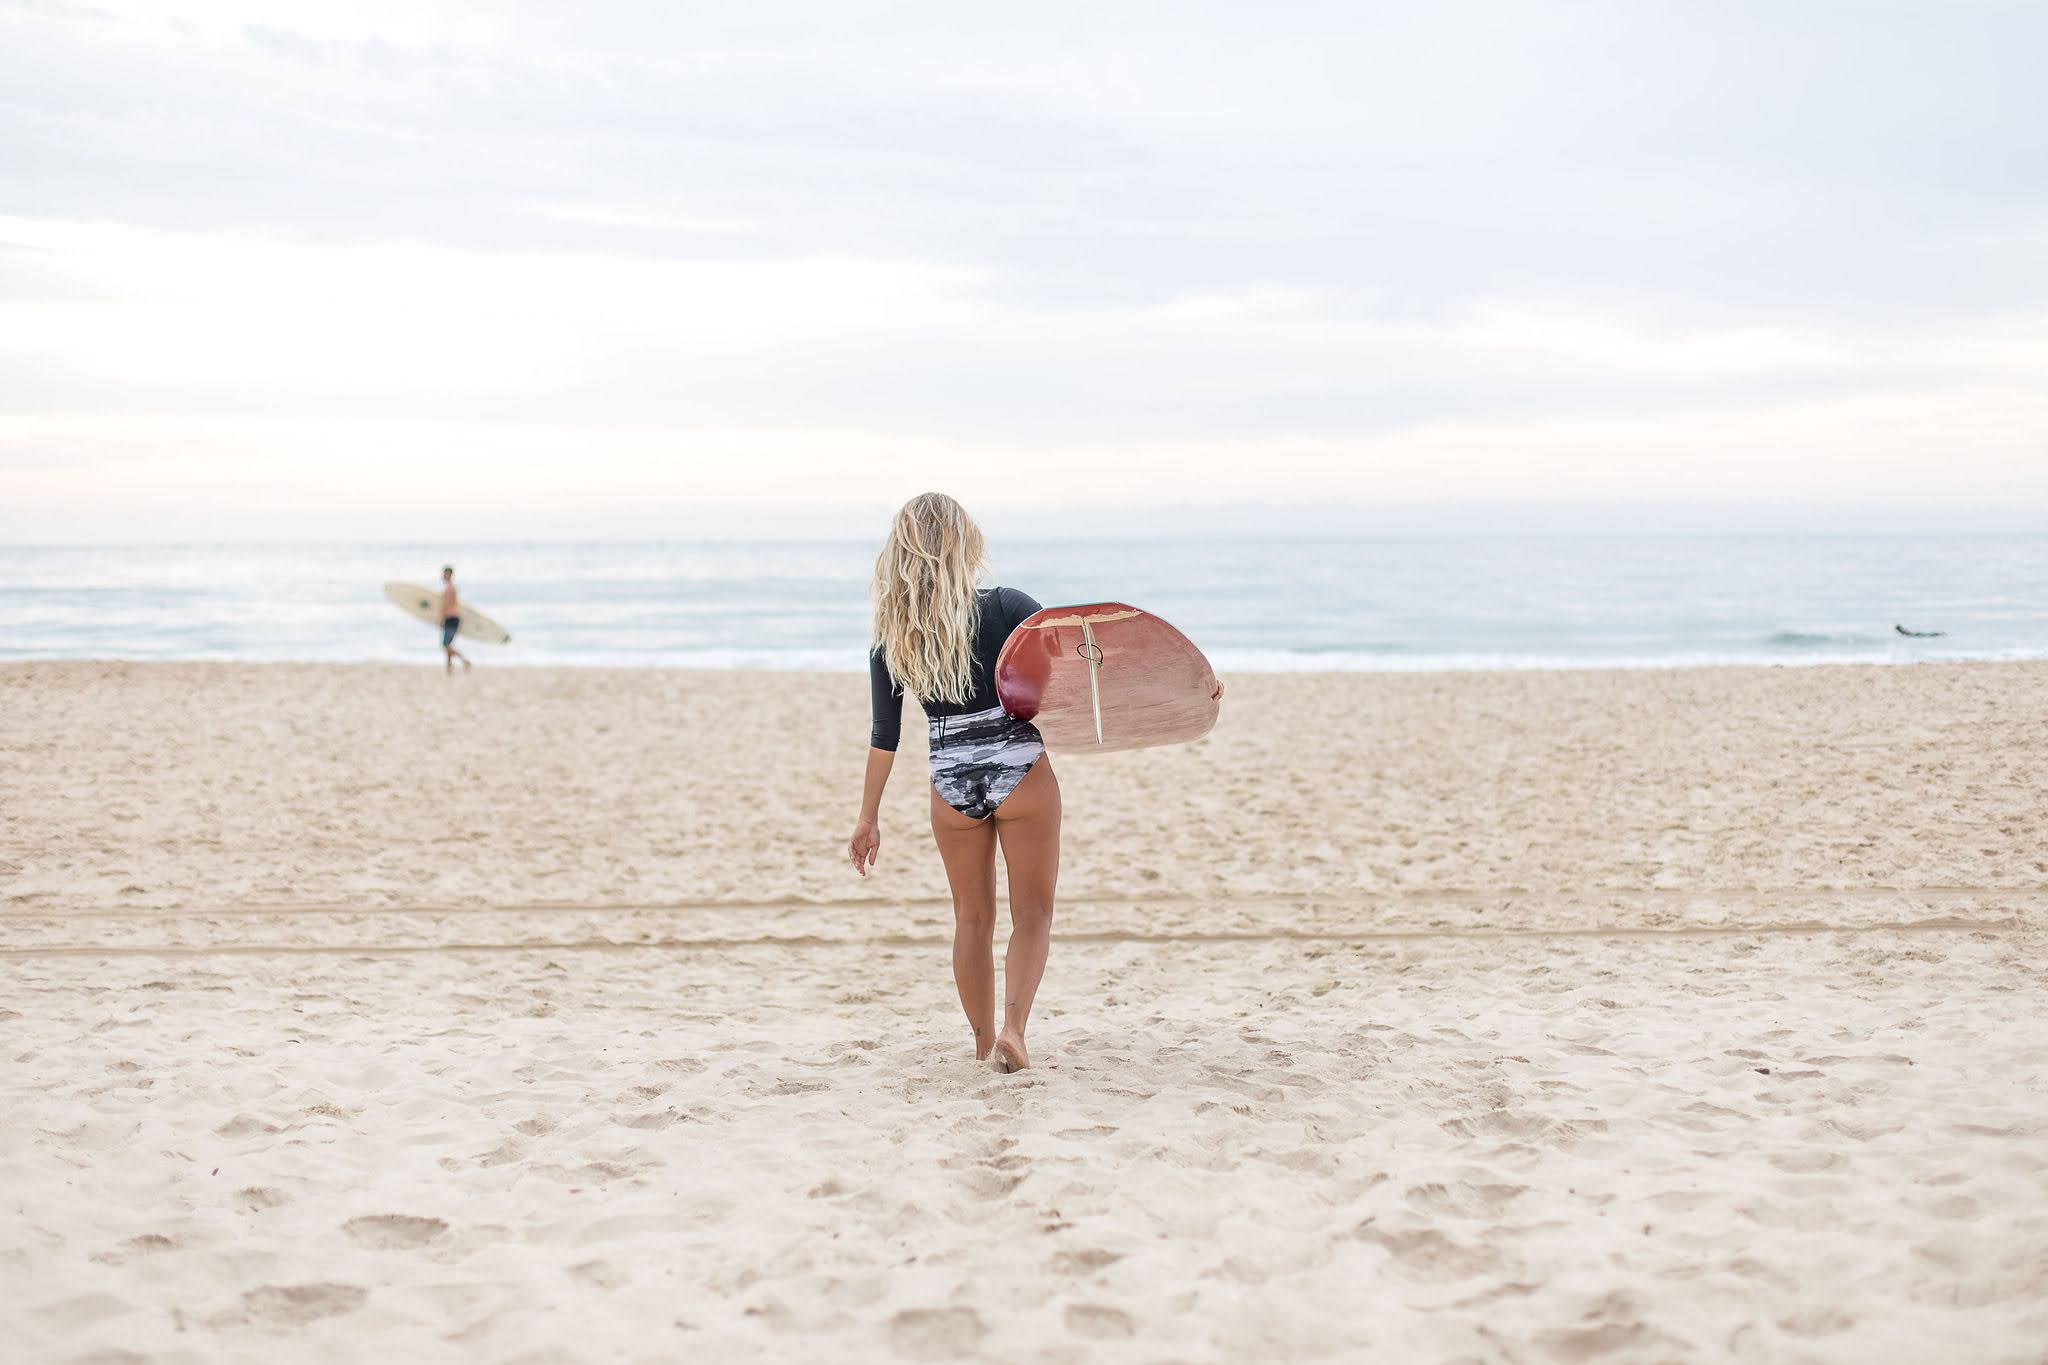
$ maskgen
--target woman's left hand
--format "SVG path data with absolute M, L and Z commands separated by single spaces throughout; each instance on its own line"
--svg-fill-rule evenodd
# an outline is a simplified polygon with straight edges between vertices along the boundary
M 848 853 L 855 871 L 865 878 L 868 868 L 874 864 L 880 845 L 880 839 L 877 821 L 861 820 L 856 826 L 848 845 Z

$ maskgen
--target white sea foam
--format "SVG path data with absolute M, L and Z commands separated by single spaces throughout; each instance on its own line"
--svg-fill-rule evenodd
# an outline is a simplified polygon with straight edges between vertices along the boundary
M 1930 536 L 1541 538 L 1417 537 L 1402 539 L 1003 543 L 995 575 L 1048 603 L 1128 600 L 1173 620 L 1227 672 L 1626 668 L 1721 664 L 1904 663 L 1931 660 L 2048 658 L 2048 536 Z M 388 608 L 378 589 L 387 578 L 433 582 L 442 561 L 456 562 L 463 590 L 514 632 L 510 647 L 476 651 L 489 664 L 858 671 L 864 667 L 871 545 L 854 541 L 797 543 L 0 548 L 0 659 L 87 658 L 435 662 L 438 635 Z M 1909 640 L 1894 625 L 1946 634 Z

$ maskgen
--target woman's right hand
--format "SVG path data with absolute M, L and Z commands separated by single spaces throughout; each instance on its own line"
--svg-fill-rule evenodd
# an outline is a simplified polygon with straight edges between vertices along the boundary
M 865 878 L 868 867 L 873 865 L 880 846 L 878 824 L 875 820 L 862 819 L 857 824 L 848 845 L 848 853 L 855 871 Z

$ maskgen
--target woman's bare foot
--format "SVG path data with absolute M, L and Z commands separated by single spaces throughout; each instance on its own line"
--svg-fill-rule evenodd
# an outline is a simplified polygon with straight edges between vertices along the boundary
M 1029 1057 L 1021 1037 L 1005 1031 L 996 1038 L 992 1051 L 992 1060 L 997 1070 L 1005 1074 L 1027 1069 L 1030 1065 Z

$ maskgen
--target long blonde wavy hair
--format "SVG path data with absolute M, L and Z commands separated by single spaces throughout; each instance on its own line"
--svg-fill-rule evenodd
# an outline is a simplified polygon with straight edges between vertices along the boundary
M 980 529 L 955 499 L 933 491 L 913 498 L 898 511 L 876 564 L 873 585 L 873 641 L 894 679 L 910 694 L 923 701 L 965 702 L 973 691 L 973 645 L 979 621 L 978 576 L 985 564 L 985 543 Z

